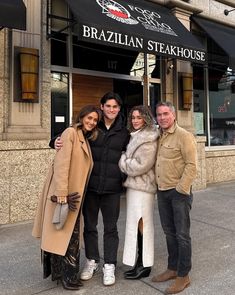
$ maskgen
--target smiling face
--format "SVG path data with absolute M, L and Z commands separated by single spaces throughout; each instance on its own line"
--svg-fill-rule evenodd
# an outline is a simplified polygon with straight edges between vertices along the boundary
M 115 99 L 109 99 L 102 105 L 101 103 L 101 109 L 103 112 L 104 119 L 110 123 L 112 123 L 116 118 L 120 110 L 120 106 L 119 105 Z
M 157 107 L 156 112 L 157 117 L 157 121 L 159 125 L 162 129 L 162 130 L 166 130 L 170 128 L 174 124 L 176 116 L 174 111 L 169 107 L 164 105 L 161 105 Z
M 98 113 L 96 112 L 92 112 L 83 117 L 82 122 L 83 126 L 82 129 L 84 132 L 88 132 L 93 130 L 97 125 L 99 117 L 98 119 Z
M 145 124 L 145 122 L 142 116 L 138 110 L 134 110 L 131 117 L 131 122 L 134 130 L 138 130 L 142 128 Z

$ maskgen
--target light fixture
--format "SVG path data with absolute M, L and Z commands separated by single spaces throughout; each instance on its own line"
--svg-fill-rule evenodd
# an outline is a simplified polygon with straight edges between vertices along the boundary
M 38 49 L 30 48 L 22 48 L 24 47 L 20 48 L 20 63 L 21 81 L 22 99 L 25 100 L 33 100 L 38 99 L 38 85 L 39 63 L 39 51 Z
M 167 76 L 169 74 L 174 67 L 173 63 L 173 59 L 167 59 Z
M 231 12 L 235 10 L 235 8 L 230 10 L 225 9 L 224 12 L 224 13 L 226 16 Z
M 184 110 L 190 110 L 192 105 L 193 89 L 193 77 L 192 73 L 183 73 L 181 74 L 182 84 L 182 101 L 183 105 L 182 106 Z

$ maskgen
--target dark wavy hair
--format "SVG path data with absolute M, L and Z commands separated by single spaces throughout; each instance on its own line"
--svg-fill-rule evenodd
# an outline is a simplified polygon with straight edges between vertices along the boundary
M 114 92 L 107 92 L 101 99 L 100 101 L 101 105 L 104 105 L 108 100 L 113 99 L 114 99 L 119 106 L 120 107 L 121 107 L 123 103 L 121 97 L 119 96 L 120 95 Z
M 140 114 L 144 120 L 145 124 L 144 126 L 152 127 L 152 126 L 156 124 L 155 118 L 154 118 L 152 113 L 149 107 L 141 105 L 137 105 L 139 106 L 134 106 L 130 111 L 128 116 L 127 125 L 127 129 L 131 132 L 135 130 L 133 127 L 132 122 L 132 115 L 134 111 L 139 111 Z
M 94 140 L 97 138 L 98 134 L 98 122 L 100 121 L 101 117 L 101 113 L 100 109 L 93 105 L 86 105 L 80 110 L 75 119 L 73 125 L 74 128 L 78 129 L 82 129 L 83 125 L 83 118 L 89 114 L 93 112 L 96 112 L 98 115 L 98 120 L 97 125 L 92 131 L 88 133 L 88 137 L 86 137 L 90 140 Z

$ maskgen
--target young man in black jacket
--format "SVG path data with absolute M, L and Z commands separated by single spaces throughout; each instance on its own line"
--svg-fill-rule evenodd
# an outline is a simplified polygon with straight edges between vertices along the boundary
M 84 268 L 81 273 L 81 280 L 89 280 L 98 269 L 98 265 L 100 260 L 98 245 L 98 234 L 97 227 L 99 210 L 101 210 L 103 219 L 104 231 L 103 241 L 104 243 L 104 251 L 103 282 L 106 287 L 115 284 L 115 268 L 117 260 L 117 253 L 119 240 L 117 228 L 117 223 L 119 215 L 120 205 L 120 196 L 123 190 L 122 184 L 125 176 L 121 172 L 118 166 L 119 160 L 129 141 L 129 134 L 124 124 L 120 111 L 122 105 L 122 101 L 118 94 L 111 92 L 107 92 L 100 100 L 103 117 L 99 124 L 99 134 L 97 140 L 90 142 L 94 165 L 87 188 L 87 190 L 83 206 L 84 224 L 84 233 L 85 251 L 87 260 Z

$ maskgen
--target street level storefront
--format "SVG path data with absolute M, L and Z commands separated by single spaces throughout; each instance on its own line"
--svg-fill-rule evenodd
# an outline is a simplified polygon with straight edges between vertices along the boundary
M 22 1 L 26 8 L 26 17 L 23 27 L 6 25 L 0 32 L 0 66 L 0 156 L 2 172 L 0 179 L 2 189 L 0 201 L 0 224 L 29 220 L 34 217 L 37 201 L 49 165 L 55 153 L 48 145 L 49 139 L 65 129 L 82 106 L 86 104 L 99 104 L 100 99 L 106 91 L 117 91 L 124 101 L 123 114 L 126 118 L 131 107 L 138 104 L 149 105 L 154 113 L 156 102 L 170 100 L 176 107 L 177 119 L 180 125 L 196 134 L 198 149 L 198 176 L 194 184 L 194 190 L 205 188 L 208 183 L 235 179 L 234 167 L 227 173 L 226 167 L 218 164 L 224 161 L 231 165 L 235 153 L 233 147 L 233 113 L 229 105 L 233 103 L 233 75 L 230 70 L 233 54 L 229 52 L 213 39 L 211 33 L 205 31 L 191 16 L 199 15 L 206 20 L 208 17 L 205 7 L 193 0 L 188 3 L 178 0 L 165 1 L 161 0 L 148 1 L 144 0 L 76 0 L 26 0 Z M 215 142 L 221 142 L 219 134 L 223 134 L 223 144 L 214 146 Z M 206 0 L 208 7 L 214 0 Z M 225 105 L 229 111 L 225 112 Z M 226 87 L 226 91 L 221 88 Z
M 99 104 L 99 100 L 103 93 L 113 90 L 121 94 L 124 101 L 124 111 L 125 116 L 133 105 L 143 103 L 151 106 L 153 113 L 157 102 L 166 99 L 169 92 L 166 83 L 166 73 L 168 76 L 168 80 L 172 79 L 172 74 L 177 71 L 170 71 L 175 65 L 177 60 L 182 60 L 181 64 L 182 70 L 180 79 L 185 81 L 180 90 L 182 92 L 186 86 L 189 95 L 181 102 L 182 108 L 189 110 L 192 104 L 192 84 L 192 69 L 189 63 L 205 64 L 207 59 L 204 46 L 197 40 L 170 10 L 163 6 L 147 1 L 120 1 L 66 0 L 64 9 L 55 1 L 49 1 L 48 10 L 48 30 L 47 35 L 51 43 L 52 82 L 54 86 L 52 90 L 52 103 L 54 110 L 52 124 L 52 134 L 55 135 L 63 130 L 66 123 L 70 120 L 69 115 L 74 116 L 81 106 L 87 103 Z M 62 86 L 64 93 L 64 104 L 66 108 L 64 114 L 60 107 L 62 98 L 55 94 L 62 91 L 56 88 Z M 71 13 L 60 15 L 61 11 L 67 11 L 66 4 L 67 2 Z M 72 83 L 72 89 L 66 88 L 66 84 Z M 65 100 L 70 101 L 72 105 L 68 106 Z M 176 89 L 174 91 L 177 99 L 178 95 Z M 72 37 L 68 38 L 69 30 Z M 60 67 L 64 67 L 62 73 Z M 189 16 L 186 21 L 189 23 Z
M 235 175 L 234 167 L 235 155 L 235 62 L 235 55 L 234 51 L 235 41 L 235 27 L 234 27 L 198 16 L 193 16 L 192 19 L 194 25 L 194 29 L 197 33 L 201 40 L 207 47 L 208 58 L 207 65 L 203 67 L 197 66 L 193 67 L 194 95 L 194 105 L 195 133 L 198 135 L 206 136 L 206 155 L 207 177 L 207 183 L 230 180 L 234 179 Z

